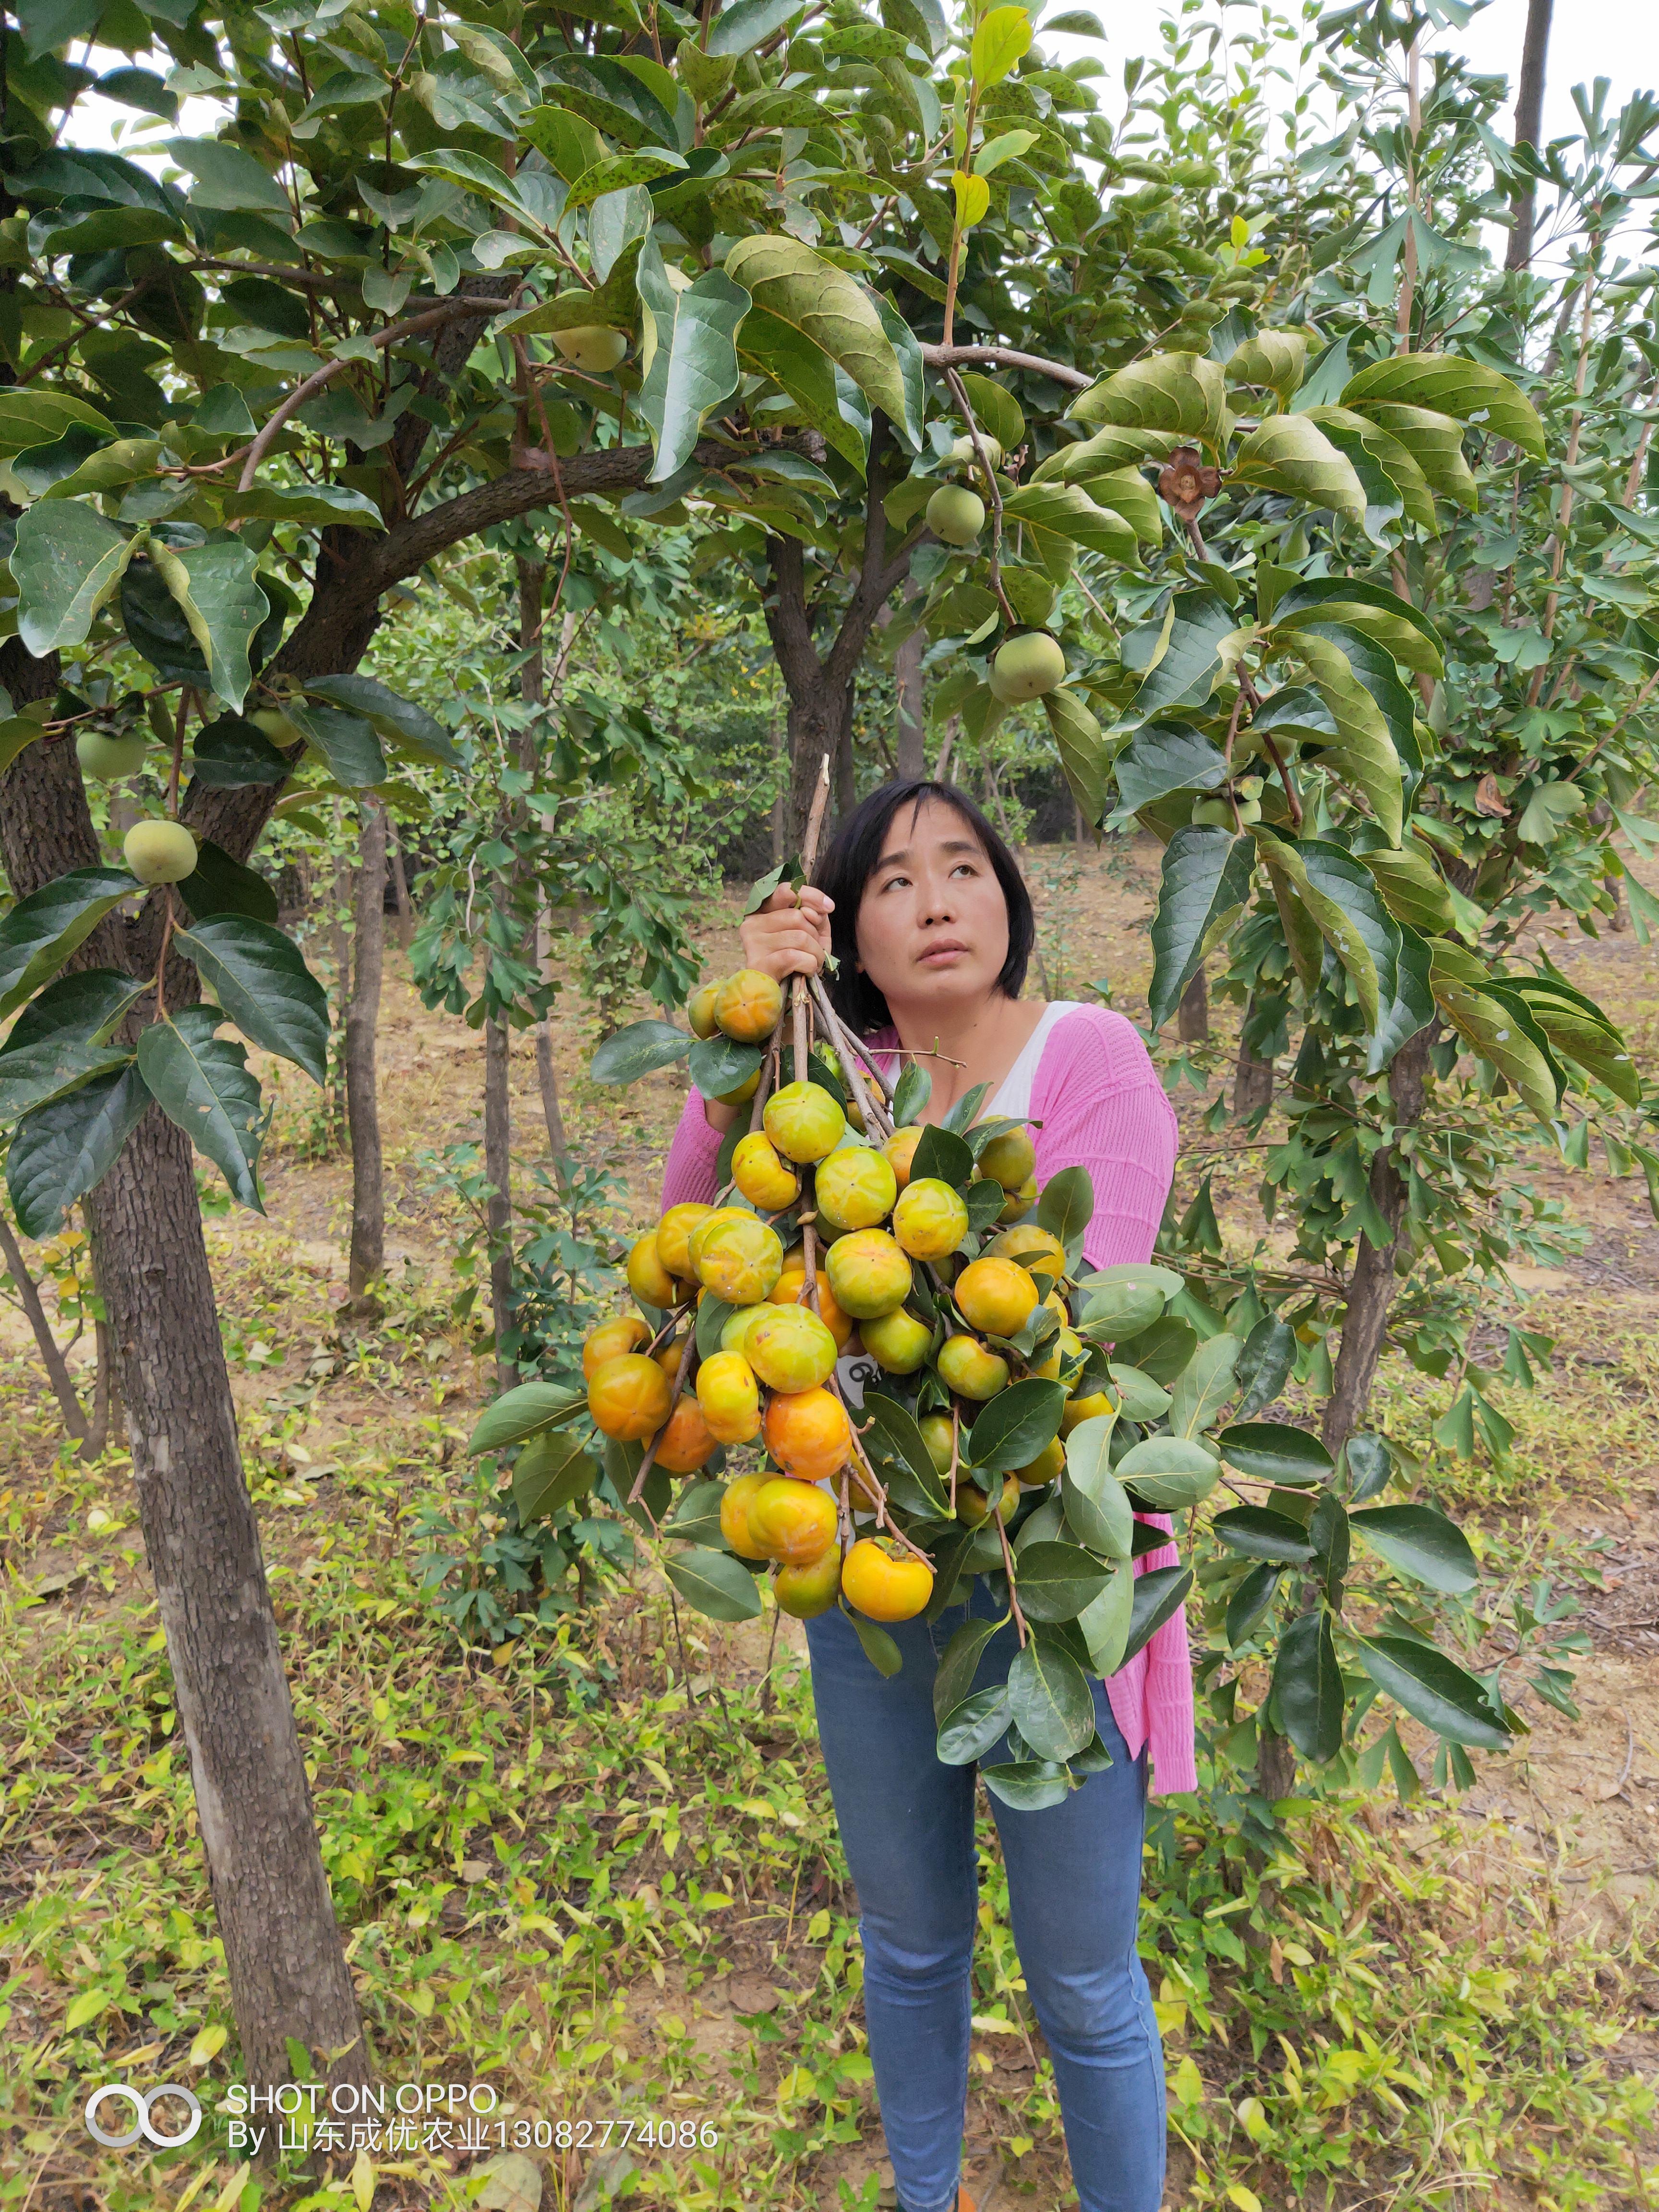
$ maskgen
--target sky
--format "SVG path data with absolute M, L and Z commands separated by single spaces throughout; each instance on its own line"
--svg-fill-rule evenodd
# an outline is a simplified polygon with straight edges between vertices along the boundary
M 1557 0 L 1552 30 L 1545 99 L 1545 137 L 1564 135 L 1577 127 L 1570 91 L 1602 74 L 1612 79 L 1611 112 L 1637 89 L 1659 89 L 1659 8 L 1650 0 Z M 1097 51 L 1106 65 L 1106 76 L 1095 87 L 1113 118 L 1121 111 L 1122 64 L 1135 55 L 1161 52 L 1158 25 L 1170 9 L 1167 0 L 1095 0 L 1096 11 L 1107 30 L 1106 45 L 1068 38 L 1054 41 L 1066 58 L 1084 51 Z M 1461 33 L 1446 33 L 1431 41 L 1437 46 L 1460 46 L 1480 70 L 1518 80 L 1527 0 L 1492 0 Z M 70 135 L 75 143 L 136 149 L 128 135 L 139 117 L 94 95 L 79 102 Z M 212 134 L 217 115 L 208 101 L 188 101 L 181 125 L 186 132 Z M 122 65 L 126 57 L 94 51 L 92 64 L 102 70 Z M 1045 13 L 1054 15 L 1076 0 L 1049 0 Z M 138 138 L 137 147 L 173 134 L 163 130 Z M 112 125 L 125 118 L 120 142 L 112 135 Z M 1510 118 L 1506 110 L 1499 126 L 1507 128 Z

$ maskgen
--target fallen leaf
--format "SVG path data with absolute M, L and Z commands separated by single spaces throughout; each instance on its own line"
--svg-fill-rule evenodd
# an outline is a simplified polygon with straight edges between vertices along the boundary
M 468 2201 L 477 2207 L 489 2208 L 489 2212 L 538 2212 L 543 2196 L 543 2175 L 537 2163 L 520 2154 L 510 2152 L 489 2161 L 485 2166 L 473 2170 L 487 2176 L 482 2189 Z

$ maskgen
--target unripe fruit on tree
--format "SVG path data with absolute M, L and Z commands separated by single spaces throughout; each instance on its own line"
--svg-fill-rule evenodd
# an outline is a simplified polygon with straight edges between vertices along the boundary
M 634 1243 L 624 1272 L 630 1292 L 642 1305 L 664 1310 L 674 1304 L 680 1293 L 678 1285 L 664 1267 L 659 1254 L 655 1230 L 647 1230 Z
M 748 1525 L 747 1506 L 761 1487 L 763 1478 L 753 1474 L 738 1477 L 727 1486 L 721 1500 L 720 1518 L 723 1540 L 737 1555 L 748 1559 L 757 1560 L 769 1556 L 756 1542 Z
M 915 1559 L 885 1540 L 864 1537 L 853 1546 L 842 1564 L 842 1589 L 849 1604 L 873 1621 L 894 1623 L 915 1617 L 927 1607 L 933 1589 L 933 1571 L 926 1560 Z
M 751 1101 L 758 1087 L 761 1072 L 757 1068 L 741 1084 L 730 1091 L 716 1094 L 719 1103 L 736 1108 Z
M 750 1442 L 759 1434 L 761 1421 L 759 1395 L 756 1376 L 745 1358 L 739 1352 L 721 1351 L 704 1360 L 696 1375 L 696 1395 L 713 1437 L 721 1444 L 733 1445 Z
M 989 1400 L 1006 1386 L 1011 1376 L 1007 1361 L 989 1351 L 971 1336 L 958 1334 L 948 1338 L 938 1354 L 937 1364 L 940 1377 L 956 1395 L 980 1401 Z
M 1063 680 L 1066 672 L 1064 652 L 1057 641 L 1045 631 L 1028 631 L 1007 641 L 998 651 L 992 662 L 988 683 L 994 696 L 1005 703 L 1018 703 L 1035 699 L 1056 688 Z
M 1025 1267 L 1059 1281 L 1065 1273 L 1065 1249 L 1060 1239 L 1050 1231 L 1033 1224 L 1003 1231 L 986 1248 L 988 1255 L 1012 1259 Z
M 1034 1205 L 1037 1196 L 1037 1186 L 1034 1173 L 1015 1188 L 1009 1191 L 1004 1205 L 997 1217 L 999 1223 L 1007 1224 L 1021 1221 Z
M 605 1435 L 618 1441 L 641 1441 L 653 1435 L 667 1418 L 671 1409 L 672 1383 L 655 1362 L 637 1353 L 614 1358 L 600 1366 L 588 1382 L 588 1407 L 594 1423 Z
M 1063 1470 L 1065 1461 L 1064 1446 L 1057 1437 L 1049 1442 L 1034 1461 L 1015 1471 L 1019 1484 L 1027 1487 L 1041 1486 L 1058 1479 Z
M 952 446 L 951 458 L 955 462 L 977 465 L 979 457 L 971 433 L 957 439 Z M 993 470 L 1000 466 L 1004 455 L 1000 443 L 981 430 L 979 438 L 979 446 L 983 451 L 986 461 Z
M 714 1012 L 720 986 L 713 982 L 702 985 L 687 1003 L 687 1014 L 689 1025 L 694 1036 L 700 1039 L 706 1039 L 715 1034 L 718 1026 Z
M 688 1251 L 690 1232 L 714 1212 L 711 1206 L 700 1202 L 686 1202 L 670 1207 L 660 1218 L 656 1231 L 657 1251 L 663 1266 L 670 1274 L 684 1280 L 695 1279 L 695 1270 Z
M 1232 815 L 1231 807 L 1225 801 L 1218 799 L 1203 799 L 1194 802 L 1190 819 L 1191 826 L 1209 826 L 1226 829 L 1232 827 Z
M 769 1309 L 764 1301 L 753 1305 L 736 1308 L 722 1326 L 720 1348 L 721 1352 L 736 1352 L 746 1358 L 745 1347 L 748 1330 L 765 1316 Z
M 127 834 L 123 845 L 124 858 L 131 872 L 146 885 L 181 882 L 195 872 L 198 852 L 193 835 L 181 824 L 169 820 L 148 820 L 136 824 Z
M 818 1166 L 815 1185 L 817 1208 L 833 1225 L 847 1232 L 868 1229 L 884 1220 L 898 1197 L 896 1177 L 891 1164 L 879 1152 L 862 1146 L 846 1146 L 830 1154 Z
M 746 1337 L 744 1356 L 758 1377 L 769 1389 L 796 1395 L 824 1385 L 834 1370 L 838 1350 L 834 1335 L 823 1322 L 804 1305 L 778 1306 L 752 1328 Z
M 908 1182 L 912 1159 L 923 1132 L 923 1125 L 906 1125 L 898 1128 L 882 1148 L 884 1155 L 894 1168 L 898 1188 L 902 1190 Z
M 767 1102 L 763 1118 L 763 1130 L 779 1152 L 799 1164 L 811 1164 L 826 1158 L 839 1144 L 846 1131 L 846 1118 L 841 1105 L 825 1088 L 814 1083 L 797 1081 L 778 1089 Z
M 1036 1160 L 1035 1147 L 1028 1131 L 1018 1127 L 993 1138 L 981 1151 L 977 1163 L 981 1176 L 996 1180 L 1008 1191 L 1013 1191 L 1035 1173 Z
M 604 325 L 579 325 L 550 333 L 556 349 L 573 367 L 591 374 L 605 374 L 614 369 L 626 356 L 629 342 L 624 333 Z
M 953 1423 L 949 1414 L 935 1413 L 923 1418 L 919 1425 L 936 1470 L 941 1477 L 948 1477 L 952 1456 Z
M 952 545 L 967 546 L 975 542 L 983 526 L 986 514 L 983 501 L 972 491 L 957 485 L 943 485 L 931 495 L 925 513 L 927 526 L 938 538 Z
M 937 1178 L 925 1177 L 911 1181 L 898 1198 L 893 1212 L 893 1235 L 902 1249 L 913 1258 L 927 1261 L 939 1261 L 956 1249 L 969 1230 L 967 1206 L 952 1186 Z
M 802 1564 L 781 1565 L 774 1579 L 773 1589 L 777 1605 L 782 1612 L 798 1619 L 811 1619 L 828 1610 L 836 1601 L 840 1591 L 841 1554 L 834 1543 L 828 1545 L 818 1558 Z
M 851 1432 L 847 1413 L 840 1400 L 824 1388 L 816 1388 L 796 1394 L 775 1394 L 764 1411 L 763 1431 L 765 1443 L 773 1457 L 788 1474 L 811 1483 L 836 1475 L 851 1455 Z
M 779 1156 L 769 1138 L 762 1131 L 754 1131 L 740 1139 L 732 1154 L 732 1174 L 738 1191 L 751 1204 L 769 1212 L 781 1212 L 794 1203 L 800 1192 L 800 1180 Z
M 582 1356 L 584 1380 L 591 1380 L 598 1367 L 613 1358 L 640 1351 L 650 1339 L 651 1332 L 641 1318 L 635 1315 L 612 1317 L 592 1331 L 584 1343 Z
M 656 1464 L 674 1474 L 689 1474 L 702 1467 L 715 1448 L 716 1442 L 697 1397 L 684 1394 L 676 1403 L 657 1445 Z
M 306 742 L 305 735 L 286 715 L 273 710 L 264 709 L 254 712 L 248 717 L 276 745 L 289 747 Z
M 989 1517 L 992 1510 L 987 1495 L 971 1481 L 957 1483 L 956 1519 L 972 1528 L 981 1524 Z M 1005 1478 L 995 1511 L 999 1518 L 1006 1524 L 1018 1507 L 1020 1486 L 1012 1477 Z
M 1042 1379 L 1060 1380 L 1062 1363 L 1073 1360 L 1082 1354 L 1085 1347 L 1079 1336 L 1071 1328 L 1063 1323 L 1055 1336 L 1048 1340 L 1048 1351 L 1041 1363 L 1030 1368 L 1032 1375 Z
M 1014 1336 L 1036 1310 L 1039 1297 L 1036 1284 L 1029 1273 L 1012 1261 L 988 1255 L 975 1259 L 963 1271 L 953 1287 L 954 1300 L 970 1328 L 1001 1337 Z
M 736 1042 L 755 1044 L 769 1036 L 781 1017 L 783 1003 L 782 990 L 776 980 L 763 971 L 748 969 L 740 970 L 720 985 L 714 1003 L 714 1019 L 719 1030 Z
M 732 1305 L 750 1305 L 766 1298 L 783 1272 L 783 1246 L 775 1231 L 751 1214 L 738 1213 L 706 1226 L 697 1241 L 696 1263 L 699 1281 L 715 1297 Z
M 912 1289 L 913 1275 L 909 1261 L 894 1237 L 884 1230 L 872 1229 L 836 1240 L 824 1261 L 830 1285 L 839 1307 L 861 1322 L 874 1321 L 900 1307 Z
M 836 1340 L 838 1351 L 844 1350 L 851 1337 L 854 1322 L 834 1297 L 824 1269 L 817 1270 L 817 1315 Z M 785 1270 L 766 1302 L 779 1306 L 811 1306 L 807 1298 L 804 1262 L 786 1261 Z
M 121 737 L 93 731 L 84 731 L 77 736 L 76 745 L 77 760 L 83 774 L 98 781 L 111 781 L 137 774 L 143 768 L 150 744 L 148 734 L 138 731 Z
M 1061 1416 L 1060 1433 L 1063 1437 L 1085 1421 L 1099 1416 L 1115 1414 L 1116 1407 L 1104 1391 L 1096 1391 L 1083 1398 L 1073 1397 L 1069 1401 Z
M 835 1540 L 837 1521 L 836 1502 L 830 1493 L 806 1482 L 782 1477 L 764 1480 L 746 1509 L 752 1539 L 771 1557 L 788 1565 L 803 1565 L 818 1559 Z
M 922 1365 L 933 1339 L 930 1327 L 901 1307 L 888 1314 L 860 1324 L 860 1336 L 866 1350 L 886 1372 L 902 1375 L 915 1373 Z

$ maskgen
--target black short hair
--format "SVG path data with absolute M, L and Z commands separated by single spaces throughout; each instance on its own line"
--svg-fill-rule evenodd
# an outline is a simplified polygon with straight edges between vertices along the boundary
M 1003 892 L 1008 921 L 1009 951 L 994 987 L 1012 1000 L 1019 996 L 1036 936 L 1030 896 L 1012 852 L 969 795 L 952 784 L 926 779 L 889 781 L 870 793 L 841 827 L 814 873 L 816 883 L 836 902 L 831 919 L 832 949 L 839 966 L 824 981 L 837 1014 L 857 1036 L 866 1036 L 891 1022 L 884 996 L 857 966 L 856 929 L 864 890 L 879 862 L 892 819 L 900 810 L 934 800 L 952 809 L 970 829 L 983 848 Z

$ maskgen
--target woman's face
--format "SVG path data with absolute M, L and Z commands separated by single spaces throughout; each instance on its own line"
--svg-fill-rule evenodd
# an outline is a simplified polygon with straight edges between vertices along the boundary
M 897 811 L 888 828 L 878 864 L 866 882 L 855 924 L 859 964 L 896 1013 L 902 1006 L 969 1003 L 990 995 L 1008 954 L 1009 932 L 1006 898 L 988 856 L 968 823 L 949 805 L 932 799 Z

